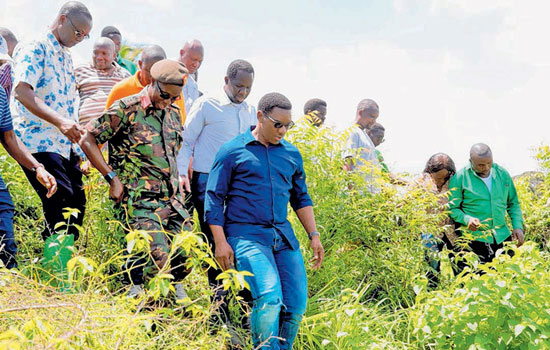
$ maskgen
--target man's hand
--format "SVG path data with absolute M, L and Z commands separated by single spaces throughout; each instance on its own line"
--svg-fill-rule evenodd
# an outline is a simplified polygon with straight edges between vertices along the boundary
M 314 262 L 315 260 L 315 264 L 312 267 L 314 270 L 320 268 L 321 265 L 324 259 L 324 249 L 321 243 L 320 238 L 319 236 L 313 236 L 311 242 L 310 241 L 310 246 L 313 252 L 314 256 L 310 261 L 310 262 Z
M 234 268 L 234 252 L 230 245 L 225 241 L 220 242 L 216 242 L 215 257 L 221 267 L 224 271 L 231 268 Z
M 73 121 L 68 119 L 63 119 L 63 120 L 58 127 L 61 132 L 66 136 L 67 136 L 72 143 L 78 143 L 83 135 L 84 135 L 85 131 L 82 127 Z
M 519 229 L 514 229 L 512 232 L 512 239 L 515 241 L 517 241 L 517 246 L 519 247 L 523 245 L 524 241 L 524 235 L 523 230 Z
M 81 162 L 80 167 L 81 171 L 85 176 L 89 176 L 90 172 L 90 169 L 91 165 L 89 161 L 87 160 L 83 162 Z
M 186 193 L 190 193 L 191 191 L 190 187 L 189 178 L 186 176 L 180 175 L 180 190 L 183 196 L 185 196 Z
M 41 166 L 36 169 L 36 177 L 39 182 L 48 190 L 46 197 L 49 198 L 56 192 L 57 188 L 57 183 L 54 177 Z
M 120 203 L 122 201 L 124 193 L 124 187 L 117 175 L 112 180 L 110 186 L 109 195 L 110 199 L 114 200 L 116 203 Z
M 477 231 L 481 224 L 480 220 L 477 218 L 471 218 L 468 223 L 468 228 L 472 231 Z

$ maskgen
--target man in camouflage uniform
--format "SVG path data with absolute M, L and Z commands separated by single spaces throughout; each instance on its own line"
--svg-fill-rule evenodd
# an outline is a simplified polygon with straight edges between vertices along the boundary
M 131 259 L 127 265 L 132 283 L 130 295 L 138 294 L 144 281 L 143 265 L 147 265 L 154 269 L 162 269 L 168 260 L 170 251 L 170 238 L 165 233 L 179 233 L 182 229 L 191 230 L 190 217 L 184 207 L 184 200 L 179 190 L 179 179 L 176 161 L 176 156 L 181 146 L 181 125 L 178 108 L 173 104 L 180 95 L 187 76 L 187 70 L 179 62 L 165 59 L 154 64 L 151 69 L 152 82 L 139 93 L 118 100 L 100 117 L 89 122 L 86 127 L 87 131 L 80 145 L 93 165 L 100 171 L 110 185 L 110 197 L 118 203 L 126 204 L 128 211 L 128 222 L 133 229 L 147 231 L 153 239 L 150 243 L 150 259 L 143 257 Z M 180 253 L 171 258 L 171 270 L 176 282 L 182 281 L 187 274 L 184 267 L 185 257 Z M 98 145 L 108 142 L 110 167 L 105 161 Z M 176 283 L 176 299 L 184 299 L 186 295 L 181 283 Z

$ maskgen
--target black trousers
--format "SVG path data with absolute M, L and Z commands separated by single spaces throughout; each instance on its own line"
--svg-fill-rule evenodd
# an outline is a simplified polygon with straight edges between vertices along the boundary
M 73 234 L 76 241 L 79 233 L 77 228 L 73 224 L 82 225 L 83 219 L 85 212 L 86 198 L 83 186 L 82 175 L 78 162 L 79 158 L 72 150 L 69 160 L 59 154 L 50 152 L 44 152 L 34 153 L 33 155 L 57 181 L 57 191 L 51 198 L 46 198 L 47 190 L 36 178 L 36 173 L 22 167 L 30 183 L 41 199 L 46 223 L 42 236 L 44 240 L 58 231 L 67 228 L 63 226 L 56 231 L 55 226 L 58 222 L 67 222 L 63 216 L 64 208 L 72 208 L 80 211 L 76 218 L 71 215 L 67 234 Z

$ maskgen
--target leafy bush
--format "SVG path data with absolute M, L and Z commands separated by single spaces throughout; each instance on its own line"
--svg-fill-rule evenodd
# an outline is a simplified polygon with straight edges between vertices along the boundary
M 457 278 L 450 288 L 433 292 L 422 292 L 418 295 L 411 318 L 415 333 L 422 345 L 438 348 L 477 349 L 547 349 L 550 341 L 550 272 L 549 268 L 550 256 L 539 251 L 534 243 L 530 242 L 519 249 L 511 247 L 506 248 L 515 255 L 511 258 L 503 251 L 492 263 L 476 266 L 480 272 L 474 273 L 467 271 Z

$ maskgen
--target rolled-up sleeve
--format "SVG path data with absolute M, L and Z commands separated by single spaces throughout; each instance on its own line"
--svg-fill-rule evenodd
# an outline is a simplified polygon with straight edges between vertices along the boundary
M 300 154 L 298 153 L 296 158 L 297 162 L 297 167 L 295 172 L 292 177 L 292 187 L 290 191 L 290 203 L 294 211 L 296 211 L 304 207 L 313 206 L 313 203 L 307 191 L 306 178 L 305 172 L 303 166 L 303 160 Z
M 204 219 L 207 224 L 214 225 L 224 226 L 225 221 L 224 208 L 224 203 L 229 187 L 231 179 L 233 166 L 232 158 L 226 147 L 222 147 L 216 156 L 210 173 L 208 179 L 205 196 L 205 210 Z

